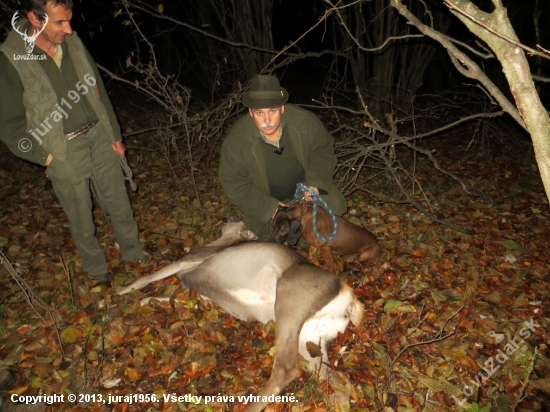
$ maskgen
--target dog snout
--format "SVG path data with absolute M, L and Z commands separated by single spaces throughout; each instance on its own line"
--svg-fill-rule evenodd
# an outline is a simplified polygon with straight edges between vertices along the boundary
M 272 242 L 279 243 L 281 244 L 285 242 L 287 238 L 289 231 L 289 229 L 288 222 L 284 222 L 278 221 L 280 222 L 274 222 L 273 227 L 272 225 L 273 229 L 271 236 L 269 240 Z

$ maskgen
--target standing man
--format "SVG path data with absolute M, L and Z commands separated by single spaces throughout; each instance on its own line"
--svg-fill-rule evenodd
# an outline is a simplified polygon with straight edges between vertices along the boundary
M 337 160 L 334 154 L 334 139 L 325 129 L 320 120 L 312 113 L 292 104 L 286 104 L 289 96 L 287 90 L 280 86 L 278 79 L 274 76 L 258 75 L 253 78 L 249 91 L 243 96 L 243 103 L 249 110 L 249 115 L 239 119 L 230 130 L 222 146 L 219 171 L 219 178 L 226 196 L 243 214 L 244 221 L 253 232 L 257 234 L 260 240 L 266 240 L 271 228 L 270 221 L 274 216 L 279 205 L 283 205 L 293 201 L 297 183 L 303 183 L 322 197 L 329 205 L 335 214 L 342 215 L 347 211 L 346 201 L 333 182 L 333 176 Z
M 72 237 L 82 257 L 83 269 L 100 283 L 108 284 L 108 268 L 105 256 L 99 245 L 93 220 L 90 182 L 92 182 L 100 203 L 110 217 L 123 259 L 138 262 L 146 260 L 138 235 L 138 230 L 126 189 L 120 162 L 124 157 L 125 148 L 121 141 L 120 128 L 96 65 L 83 44 L 71 27 L 73 0 L 23 0 L 23 13 L 28 19 L 14 17 L 12 30 L 0 48 L 0 138 L 14 154 L 24 159 L 47 167 L 46 171 L 58 199 L 68 217 Z

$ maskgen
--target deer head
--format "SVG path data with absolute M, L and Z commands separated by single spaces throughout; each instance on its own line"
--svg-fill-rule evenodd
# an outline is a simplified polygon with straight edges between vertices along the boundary
M 34 43 L 36 39 L 45 28 L 48 22 L 49 18 L 47 14 L 45 16 L 45 21 L 42 25 L 42 28 L 39 30 L 35 29 L 35 31 L 32 36 L 27 35 L 27 31 L 22 32 L 15 24 L 19 17 L 21 17 L 17 11 L 13 16 L 11 22 L 13 27 L 16 32 L 20 34 L 26 45 L 26 50 L 28 54 L 32 53 L 34 47 Z

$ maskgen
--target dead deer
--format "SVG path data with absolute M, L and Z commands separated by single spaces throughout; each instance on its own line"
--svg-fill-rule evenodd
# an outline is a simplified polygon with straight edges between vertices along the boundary
M 182 259 L 149 276 L 141 278 L 117 292 L 123 294 L 143 287 L 152 282 L 173 275 L 177 276 L 182 286 L 195 289 L 201 295 L 213 301 L 235 318 L 245 321 L 256 320 L 265 323 L 273 319 L 276 323 L 276 351 L 272 373 L 265 386 L 255 398 L 261 401 L 248 404 L 244 411 L 251 412 L 261 411 L 269 402 L 267 398 L 272 395 L 278 395 L 283 388 L 300 375 L 298 364 L 298 352 L 309 362 L 309 369 L 313 372 L 318 371 L 323 380 L 327 375 L 327 344 L 335 338 L 339 332 L 344 332 L 350 320 L 356 325 L 360 324 L 363 313 L 363 307 L 349 286 L 331 274 L 311 264 L 292 249 L 275 243 L 248 242 L 226 247 L 227 241 L 234 241 L 244 233 L 237 235 L 232 228 L 213 244 L 193 250 Z M 305 347 L 308 341 L 319 345 L 322 357 L 313 358 Z

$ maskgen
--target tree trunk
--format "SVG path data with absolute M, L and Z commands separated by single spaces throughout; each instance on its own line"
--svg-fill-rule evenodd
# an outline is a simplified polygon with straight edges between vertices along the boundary
M 531 136 L 534 147 L 536 159 L 548 199 L 550 199 L 550 119 L 548 113 L 541 102 L 532 79 L 530 68 L 523 50 L 518 46 L 496 35 L 460 13 L 451 9 L 452 13 L 464 23 L 470 31 L 487 43 L 497 57 L 501 64 L 517 107 L 527 129 Z M 508 18 L 507 13 L 500 0 L 493 0 L 496 9 L 491 13 L 486 13 L 480 10 L 468 0 L 449 0 L 449 2 L 484 24 L 494 31 L 503 35 L 519 44 L 519 41 Z
M 500 0 L 492 0 L 496 9 L 491 13 L 487 13 L 480 10 L 468 0 L 447 0 L 452 13 L 464 23 L 471 32 L 486 42 L 493 51 L 501 64 L 515 102 L 516 108 L 487 77 L 478 66 L 467 55 L 456 48 L 449 38 L 425 25 L 417 18 L 398 0 L 391 0 L 391 6 L 395 8 L 423 33 L 442 44 L 448 51 L 452 61 L 460 72 L 466 76 L 476 79 L 481 82 L 506 112 L 510 114 L 518 124 L 530 133 L 534 147 L 535 155 L 545 190 L 548 199 L 550 199 L 550 119 L 548 113 L 542 105 L 534 85 L 527 60 L 516 35 L 507 16 L 506 10 Z

